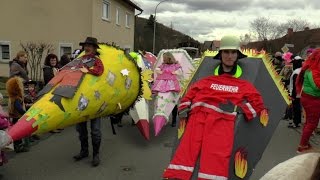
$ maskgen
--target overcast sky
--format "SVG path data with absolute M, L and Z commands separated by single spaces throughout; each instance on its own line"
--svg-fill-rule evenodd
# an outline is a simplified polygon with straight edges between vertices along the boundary
M 159 4 L 157 12 L 157 21 L 168 26 L 172 23 L 174 28 L 202 42 L 206 40 L 219 40 L 224 34 L 230 34 L 241 35 L 250 32 L 249 23 L 257 17 L 262 16 L 267 17 L 274 21 L 284 22 L 290 19 L 294 18 L 307 19 L 311 24 L 320 24 L 320 0 L 171 0 Z M 156 5 L 161 1 L 159 0 L 135 0 L 144 11 L 140 16 L 147 18 L 154 13 Z

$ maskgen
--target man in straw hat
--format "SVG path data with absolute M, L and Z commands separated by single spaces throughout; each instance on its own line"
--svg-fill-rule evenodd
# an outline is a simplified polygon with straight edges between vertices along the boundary
M 51 101 L 57 104 L 62 111 L 65 111 L 61 103 L 61 98 L 73 98 L 73 97 L 82 81 L 84 76 L 86 73 L 94 75 L 99 76 L 103 73 L 104 69 L 102 62 L 98 57 L 97 49 L 99 48 L 98 43 L 96 38 L 91 37 L 87 37 L 85 41 L 78 44 L 83 47 L 85 54 L 69 63 L 62 68 L 61 68 L 59 73 L 39 92 L 38 97 L 43 95 L 49 92 L 53 87 L 57 86 L 52 93 L 54 95 Z
M 99 53 L 97 51 L 99 48 L 97 39 L 93 37 L 87 37 L 85 41 L 78 44 L 83 47 L 84 55 L 80 57 L 75 59 L 60 69 L 60 71 L 44 88 L 37 96 L 41 96 L 49 92 L 53 87 L 57 86 L 52 93 L 54 96 L 49 100 L 58 105 L 61 110 L 65 112 L 65 110 L 61 102 L 61 98 L 66 98 L 71 99 L 75 94 L 84 77 L 87 73 L 92 75 L 99 76 L 103 74 L 104 68 L 102 62 L 98 57 Z M 91 126 L 91 132 L 93 153 L 92 166 L 96 166 L 100 165 L 99 152 L 101 141 L 101 122 L 100 118 L 90 120 Z M 81 146 L 80 153 L 74 156 L 73 157 L 75 161 L 78 161 L 88 157 L 89 153 L 88 146 L 88 136 L 87 123 L 83 122 L 76 125 L 76 129 L 79 134 L 79 138 Z

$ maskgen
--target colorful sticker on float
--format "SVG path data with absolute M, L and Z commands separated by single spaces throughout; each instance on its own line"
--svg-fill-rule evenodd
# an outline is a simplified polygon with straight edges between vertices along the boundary
M 265 127 L 268 125 L 269 119 L 268 111 L 266 109 L 262 111 L 260 115 L 260 123 Z
M 39 108 L 32 107 L 32 108 L 27 111 L 30 113 L 30 114 L 26 120 L 27 121 L 29 121 L 37 115 L 43 110 Z
M 107 103 L 106 102 L 102 102 L 104 103 L 102 104 L 97 112 L 97 114 L 99 114 L 103 112 L 106 108 L 107 107 Z
M 119 96 L 121 91 L 120 90 L 119 88 L 115 88 L 114 91 L 114 95 L 112 96 L 117 97 Z
M 64 117 L 61 121 L 57 127 L 58 127 L 65 123 L 65 121 L 67 121 L 71 115 L 72 114 L 68 112 L 64 112 Z
M 122 108 L 122 106 L 120 102 L 118 103 L 117 104 L 119 109 L 121 110 Z
M 39 128 L 40 131 L 42 132 L 46 132 L 48 128 L 49 127 L 47 122 L 45 122 L 41 124 Z
M 38 115 L 39 119 L 38 117 L 37 121 L 35 121 L 32 125 L 33 128 L 35 128 L 35 127 L 43 124 L 47 122 L 44 122 L 50 117 L 46 114 L 43 115 L 41 114 Z
M 128 91 L 130 89 L 132 82 L 132 80 L 128 77 L 127 76 L 125 83 L 125 87 Z
M 99 81 L 99 77 L 95 76 L 91 76 L 93 77 L 90 79 L 89 85 L 92 86 L 98 82 Z
M 83 111 L 84 110 L 88 107 L 89 101 L 88 97 L 87 99 L 82 93 L 80 97 L 81 98 L 79 98 L 77 110 L 79 111 Z
M 130 72 L 128 69 L 123 69 L 122 71 L 121 69 L 121 74 L 124 76 L 128 76 Z
M 67 112 L 65 112 L 64 115 L 64 120 L 70 119 L 69 118 L 71 115 L 71 113 Z
M 235 159 L 235 175 L 240 178 L 242 179 L 246 176 L 248 168 L 247 155 L 248 154 L 246 150 L 244 148 L 240 148 L 236 151 L 234 161 Z
M 116 78 L 116 75 L 110 71 L 109 71 L 107 75 L 107 78 L 106 79 L 109 85 L 112 86 L 113 86 Z
M 123 62 L 124 56 L 125 58 L 124 54 L 120 54 L 118 55 L 118 59 L 120 63 L 121 65 Z
M 100 100 L 101 96 L 100 92 L 96 90 L 94 92 L 94 96 L 96 100 Z

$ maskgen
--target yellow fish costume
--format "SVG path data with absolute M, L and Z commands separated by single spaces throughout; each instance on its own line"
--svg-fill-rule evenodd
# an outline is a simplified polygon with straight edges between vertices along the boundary
M 56 86 L 49 92 L 43 95 L 20 119 L 7 133 L 9 139 L 16 140 L 34 134 L 44 133 L 58 128 L 62 128 L 95 118 L 110 115 L 118 114 L 128 110 L 135 102 L 141 93 L 141 77 L 140 69 L 129 54 L 125 54 L 123 50 L 117 48 L 106 44 L 99 44 L 98 52 L 104 68 L 103 74 L 99 76 L 95 76 L 90 74 L 85 74 L 82 81 L 77 90 L 72 98 L 62 98 L 61 101 L 65 111 L 61 110 L 58 105 L 50 101 L 53 96 L 52 92 L 55 90 Z

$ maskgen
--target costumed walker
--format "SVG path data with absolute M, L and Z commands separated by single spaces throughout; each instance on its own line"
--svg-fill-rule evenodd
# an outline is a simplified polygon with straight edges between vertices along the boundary
M 133 52 L 130 52 L 131 57 L 137 62 L 137 64 L 141 69 L 142 89 L 143 93 L 141 98 L 136 102 L 134 106 L 129 112 L 130 115 L 144 138 L 148 140 L 150 139 L 149 126 L 149 106 L 148 101 L 152 100 L 151 95 L 152 95 L 150 87 L 150 83 L 153 79 L 151 77 L 153 73 L 151 69 L 151 65 L 148 61 L 143 58 L 141 54 Z
M 169 51 L 163 55 L 163 64 L 156 68 L 155 67 L 155 72 L 157 76 L 153 85 L 152 90 L 156 95 L 155 104 L 155 112 L 153 118 L 154 124 L 155 136 L 157 136 L 162 128 L 169 120 L 169 116 L 174 107 L 177 103 L 181 89 L 178 76 L 182 74 L 181 66 L 175 59 L 173 55 Z
M 101 54 L 97 57 L 85 56 L 83 53 L 77 58 L 65 66 L 48 84 L 39 94 L 39 98 L 19 120 L 7 133 L 0 131 L 0 147 L 3 147 L 11 141 L 20 139 L 29 135 L 45 133 L 55 129 L 62 128 L 93 119 L 110 115 L 114 115 L 122 113 L 128 110 L 134 103 L 140 94 L 141 77 L 139 68 L 130 55 L 125 53 L 124 50 L 105 44 L 99 44 L 98 54 Z M 98 58 L 101 60 L 100 69 L 104 69 L 99 77 L 89 73 L 84 74 L 80 71 L 82 66 L 86 67 L 91 71 L 96 71 L 90 67 L 98 63 L 96 60 Z
M 242 64 L 247 73 L 249 65 L 237 62 L 239 59 L 247 57 L 239 51 L 240 41 L 232 36 L 226 36 L 221 41 L 221 48 L 217 55 L 213 58 L 209 58 L 204 62 L 209 64 L 201 64 L 197 72 L 193 77 L 197 79 L 186 92 L 185 96 L 181 100 L 179 108 L 180 125 L 186 122 L 182 133 L 178 133 L 178 139 L 182 138 L 170 163 L 163 175 L 164 178 L 186 180 L 190 180 L 193 174 L 200 180 L 211 179 L 227 180 L 228 179 L 235 179 L 234 174 L 239 178 L 244 179 L 254 165 L 249 164 L 245 156 L 248 147 L 243 143 L 251 145 L 249 139 L 239 141 L 237 134 L 244 138 L 243 131 L 239 133 L 239 129 L 250 126 L 251 128 L 257 125 L 262 129 L 261 123 L 266 121 L 251 122 L 252 120 L 257 121 L 257 117 L 262 117 L 267 118 L 267 112 L 261 95 L 251 82 L 245 79 L 247 75 L 242 78 Z M 221 69 L 222 63 L 221 50 L 238 50 L 238 58 L 235 62 L 232 72 L 225 72 Z M 195 168 L 198 157 L 200 160 L 200 167 L 199 171 Z M 221 64 L 215 60 L 221 60 Z M 256 61 L 255 65 L 260 62 Z M 238 149 L 240 144 L 241 149 Z

